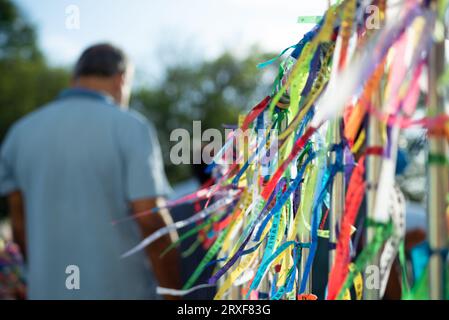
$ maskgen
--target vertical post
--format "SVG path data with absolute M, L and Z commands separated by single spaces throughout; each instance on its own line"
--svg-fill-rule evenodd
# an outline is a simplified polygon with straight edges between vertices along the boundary
M 366 204 L 366 211 L 367 219 L 374 220 L 374 212 L 375 206 L 377 185 L 379 178 L 382 159 L 376 155 L 371 155 L 366 158 L 367 163 L 366 168 L 367 181 Z M 374 147 L 382 144 L 381 135 L 381 123 L 373 116 L 369 116 L 368 131 L 367 136 L 368 140 L 367 147 Z M 371 288 L 366 286 L 366 280 L 364 283 L 364 300 L 380 300 L 380 288 Z M 367 227 L 366 230 L 366 243 L 370 243 L 374 237 L 374 232 L 373 228 Z M 369 263 L 369 265 L 379 266 L 380 260 L 379 254 L 376 254 Z M 373 103 L 374 107 L 378 107 L 380 102 L 380 98 L 377 94 L 373 99 Z
M 309 249 L 304 248 L 303 250 L 302 248 L 302 255 L 300 263 L 300 273 L 298 273 L 302 276 L 306 268 L 306 264 L 309 254 Z M 313 268 L 310 269 L 308 280 L 307 278 L 305 289 L 304 292 L 307 293 L 312 293 L 312 282 Z M 300 241 L 304 243 L 307 243 L 311 241 L 310 233 L 306 233 L 308 234 L 302 234 Z
M 371 155 L 366 157 L 366 178 L 367 182 L 366 203 L 366 214 L 367 220 L 374 220 L 374 213 L 377 190 L 377 186 L 379 179 L 382 162 L 382 158 L 376 155 Z M 382 131 L 382 127 L 380 122 L 374 115 L 369 117 L 367 132 L 367 147 L 376 147 L 382 145 L 382 139 L 381 135 Z M 363 296 L 364 300 L 380 300 L 380 287 L 376 287 L 372 288 L 367 286 L 367 282 L 365 280 L 364 283 Z M 379 8 L 381 24 L 383 24 L 385 20 L 386 6 L 386 0 L 378 0 L 377 4 Z M 374 108 L 380 108 L 382 103 L 381 94 L 379 91 L 373 93 L 372 100 L 372 104 Z M 374 237 L 374 229 L 366 226 L 365 239 L 365 243 L 370 243 Z M 375 266 L 379 266 L 380 262 L 380 254 L 376 254 L 370 261 L 368 265 Z M 364 275 L 364 279 L 366 279 L 366 272 Z
M 266 275 L 263 279 L 260 284 L 260 291 L 269 295 L 271 287 L 270 275 L 270 271 L 268 270 Z M 288 117 L 286 117 L 279 123 L 279 133 L 286 129 L 288 125 Z M 262 176 L 268 173 L 270 176 L 272 173 L 272 163 L 273 159 L 267 164 L 266 164 L 268 171 L 264 172 L 264 168 L 260 167 Z M 263 127 L 268 130 L 272 127 L 273 123 L 269 118 L 264 116 L 264 123 Z M 270 147 L 274 140 L 278 139 L 278 134 L 274 135 L 274 136 L 270 134 L 270 139 L 269 137 Z M 259 258 L 263 260 L 263 253 L 261 250 Z M 266 238 L 264 241 L 264 246 L 266 246 L 268 240 Z M 261 142 L 264 137 L 261 136 L 259 138 Z M 280 161 L 278 157 L 277 161 Z M 277 151 L 280 152 L 280 149 Z M 280 157 L 280 154 L 277 155 Z M 263 298 L 266 299 L 268 298 Z
M 345 189 L 344 172 L 336 172 L 336 174 L 332 183 L 330 208 L 329 213 L 329 244 L 336 244 L 337 240 L 337 227 L 343 214 L 345 201 Z M 333 60 L 334 60 L 332 74 L 336 75 L 345 67 L 347 59 L 347 49 L 349 40 L 352 33 L 352 20 L 341 22 L 341 28 L 336 43 Z M 331 141 L 331 145 L 338 145 L 342 142 L 341 131 L 342 117 L 338 117 L 331 122 L 330 126 L 332 140 Z M 334 263 L 336 251 L 330 248 L 328 257 L 329 273 Z M 337 152 L 332 152 L 330 161 L 332 165 L 341 159 L 337 159 Z M 330 80 L 335 82 L 335 78 Z M 350 6 L 349 2 L 345 5 Z M 346 17 L 350 19 L 354 17 Z M 343 157 L 340 161 L 344 161 Z
M 428 195 L 427 199 L 428 221 L 428 239 L 431 252 L 429 263 L 428 276 L 429 298 L 432 300 L 440 300 L 445 298 L 445 275 L 446 263 L 443 259 L 442 251 L 447 249 L 447 231 L 445 215 L 446 205 L 446 195 L 449 193 L 447 180 L 449 176 L 448 167 L 443 163 L 438 163 L 432 159 L 443 156 L 447 158 L 448 152 L 448 146 L 444 138 L 436 136 L 429 136 L 428 155 Z M 444 68 L 445 62 L 445 51 L 444 40 L 433 43 L 428 59 L 428 97 L 427 104 L 429 116 L 434 116 L 445 111 L 442 94 L 438 90 L 438 80 Z M 433 0 L 430 5 L 432 10 L 437 11 L 438 0 Z

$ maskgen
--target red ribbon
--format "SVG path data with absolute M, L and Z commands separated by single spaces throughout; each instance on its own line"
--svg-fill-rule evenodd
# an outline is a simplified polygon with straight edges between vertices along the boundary
M 247 114 L 241 127 L 242 131 L 245 131 L 249 126 L 249 124 L 253 122 L 266 108 L 271 98 L 267 96 Z
M 342 218 L 340 234 L 336 247 L 336 254 L 334 264 L 331 269 L 329 279 L 327 300 L 335 300 L 340 290 L 343 285 L 348 273 L 348 265 L 350 262 L 350 252 L 351 228 L 354 224 L 365 193 L 366 183 L 364 180 L 365 164 L 365 154 L 359 160 L 351 176 L 345 200 L 345 210 Z M 377 153 L 383 150 L 376 147 L 371 149 L 370 152 Z
M 264 199 L 267 200 L 275 188 L 276 185 L 280 179 L 282 175 L 288 166 L 298 154 L 304 147 L 307 142 L 313 134 L 317 129 L 317 128 L 310 126 L 302 136 L 298 139 L 293 147 L 292 151 L 286 160 L 280 165 L 275 173 L 267 184 L 264 188 L 261 194 Z

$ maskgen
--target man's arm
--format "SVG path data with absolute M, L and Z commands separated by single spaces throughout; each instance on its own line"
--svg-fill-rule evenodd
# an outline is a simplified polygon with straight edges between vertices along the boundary
M 178 237 L 176 232 L 173 232 L 160 238 L 145 248 L 145 250 L 149 258 L 159 285 L 163 287 L 177 289 L 181 288 L 181 283 L 180 256 L 178 250 L 174 249 L 169 252 L 162 257 L 160 255 L 169 245 L 176 241 Z M 141 230 L 143 237 L 147 237 L 159 229 L 165 227 L 173 222 L 168 210 L 162 210 L 158 213 L 148 214 L 137 216 L 136 220 Z M 162 198 L 156 198 L 152 199 L 145 199 L 133 201 L 131 205 L 133 213 L 137 214 L 148 211 L 155 207 L 160 207 L 164 206 L 165 202 Z M 164 296 L 165 299 L 174 299 L 174 297 L 168 296 Z
M 19 245 L 22 254 L 25 260 L 27 255 L 26 252 L 26 231 L 25 216 L 23 199 L 22 195 L 20 191 L 16 191 L 8 194 L 8 203 L 12 228 L 13 236 L 14 241 Z

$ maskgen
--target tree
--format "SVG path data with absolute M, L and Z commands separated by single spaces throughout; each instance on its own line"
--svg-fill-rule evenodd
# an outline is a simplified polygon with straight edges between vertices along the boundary
M 49 67 L 37 45 L 36 34 L 33 26 L 29 24 L 16 6 L 9 0 L 0 0 L 0 119 L 0 144 L 7 131 L 13 123 L 23 116 L 49 101 L 64 87 L 69 83 L 69 73 L 63 69 Z M 4 199 L 0 204 L 0 216 L 6 212 Z
M 47 65 L 37 44 L 35 31 L 32 25 L 28 24 L 18 8 L 9 0 L 0 0 L 0 115 L 0 142 L 9 128 L 15 121 L 50 100 L 64 87 L 68 84 L 69 76 L 65 69 L 52 68 Z
M 0 0 L 0 59 L 24 59 L 34 61 L 42 61 L 42 55 L 36 43 L 36 36 L 34 28 L 25 20 L 24 16 L 20 13 L 18 8 L 13 4 L 11 0 Z
M 257 64 L 272 57 L 272 55 L 262 54 L 255 47 L 247 58 L 238 58 L 229 53 L 225 53 L 216 59 L 189 65 L 175 65 L 167 67 L 164 79 L 158 86 L 151 88 L 140 88 L 133 94 L 132 106 L 146 115 L 156 126 L 161 144 L 168 175 L 170 181 L 175 182 L 183 180 L 191 176 L 189 165 L 173 165 L 169 158 L 170 148 L 177 142 L 170 142 L 170 134 L 174 129 L 183 128 L 192 133 L 192 120 L 201 120 L 201 127 L 203 131 L 209 128 L 223 128 L 223 124 L 229 124 L 236 125 L 238 121 L 238 114 L 246 110 L 263 98 L 270 91 L 270 85 L 275 76 L 274 67 L 261 70 L 257 68 Z

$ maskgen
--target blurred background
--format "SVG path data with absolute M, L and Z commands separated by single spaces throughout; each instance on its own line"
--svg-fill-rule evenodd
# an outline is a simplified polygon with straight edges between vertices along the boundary
M 184 128 L 192 132 L 192 120 L 202 120 L 202 130 L 209 128 L 223 129 L 223 125 L 237 123 L 238 114 L 247 110 L 267 94 L 277 71 L 277 63 L 265 69 L 257 69 L 257 64 L 273 57 L 285 48 L 294 44 L 314 25 L 298 22 L 298 16 L 321 16 L 329 4 L 327 0 L 302 1 L 280 0 L 276 1 L 264 0 L 194 0 L 190 1 L 166 0 L 98 0 L 94 1 L 84 0 L 0 0 L 0 143 L 13 122 L 53 99 L 61 89 L 69 85 L 72 66 L 83 49 L 96 42 L 111 42 L 123 48 L 137 67 L 131 106 L 146 115 L 156 126 L 163 151 L 167 175 L 175 190 L 174 197 L 184 194 L 197 186 L 191 166 L 185 165 L 172 165 L 169 160 L 169 151 L 172 144 L 168 137 L 174 128 Z M 424 131 L 408 131 L 402 136 L 401 146 L 406 152 L 408 164 L 397 179 L 408 199 L 415 203 L 422 203 L 425 195 L 425 176 Z M 6 217 L 5 200 L 0 199 L 0 221 Z
M 192 131 L 192 120 L 202 120 L 202 130 L 210 128 L 224 129 L 224 125 L 237 124 L 239 114 L 246 111 L 268 94 L 277 71 L 277 62 L 264 69 L 258 69 L 257 64 L 274 57 L 285 48 L 295 44 L 314 25 L 298 22 L 299 16 L 321 16 L 328 6 L 328 0 L 299 1 L 287 0 L 193 0 L 189 1 L 171 0 L 95 0 L 0 0 L 0 146 L 7 131 L 16 120 L 50 101 L 70 83 L 71 68 L 83 49 L 97 42 L 110 42 L 124 49 L 135 64 L 136 72 L 131 107 L 141 112 L 155 124 L 162 149 L 168 177 L 175 191 L 172 197 L 178 197 L 192 191 L 199 186 L 198 170 L 188 165 L 172 165 L 169 160 L 170 147 L 176 143 L 168 140 L 172 129 L 183 128 Z M 423 224 L 425 193 L 425 131 L 415 130 L 402 134 L 400 147 L 403 151 L 397 180 L 407 198 L 407 214 L 421 216 L 415 223 Z M 7 222 L 5 199 L 0 199 L 0 236 L 11 238 Z M 179 208 L 174 214 L 177 220 L 192 210 Z M 187 242 L 184 249 L 192 244 Z
M 201 120 L 202 130 L 210 128 L 224 129 L 223 125 L 237 123 L 239 113 L 246 111 L 268 94 L 277 70 L 277 63 L 261 71 L 256 65 L 275 56 L 283 49 L 297 43 L 312 25 L 297 23 L 299 15 L 321 15 L 327 7 L 327 0 L 305 2 L 286 0 L 271 1 L 267 0 L 194 0 L 190 1 L 168 0 L 98 0 L 94 1 L 84 0 L 0 0 L 0 146 L 10 126 L 20 118 L 54 99 L 60 91 L 69 85 L 72 67 L 83 50 L 94 43 L 109 42 L 122 48 L 134 63 L 136 70 L 131 106 L 147 116 L 155 125 L 161 145 L 168 177 L 174 189 L 173 198 L 192 192 L 204 181 L 201 166 L 172 165 L 168 156 L 172 144 L 169 139 L 172 129 L 184 128 L 191 132 L 193 120 Z M 4 251 L 3 239 L 12 239 L 5 199 L 0 199 L 0 253 Z M 192 254 L 184 255 L 182 273 L 185 281 L 205 253 L 201 247 Z M 194 212 L 193 208 L 182 206 L 171 211 L 175 220 L 185 219 Z M 181 252 L 191 252 L 195 245 L 194 240 L 182 242 Z M 203 291 L 200 296 L 193 294 L 190 298 L 213 298 L 213 290 Z M 203 275 L 205 282 L 211 270 Z
M 137 0 L 129 1 L 47 0 L 43 1 L 23 0 L 0 0 L 0 142 L 12 123 L 24 115 L 54 98 L 60 90 L 69 84 L 71 67 L 83 49 L 96 42 L 110 42 L 124 48 L 136 66 L 136 78 L 131 106 L 146 115 L 156 125 L 163 150 L 168 177 L 173 186 L 190 178 L 192 170 L 184 165 L 174 166 L 169 163 L 169 133 L 176 128 L 183 128 L 192 131 L 192 120 L 202 120 L 202 130 L 209 128 L 222 128 L 222 124 L 236 124 L 239 112 L 246 110 L 267 94 L 268 87 L 274 79 L 276 66 L 260 71 L 255 65 L 274 56 L 283 49 L 296 43 L 312 25 L 296 23 L 299 15 L 321 15 L 328 4 L 326 0 L 315 1 L 305 4 L 301 1 L 260 1 L 249 0 L 211 1 L 203 0 L 185 1 L 165 0 L 155 1 Z

